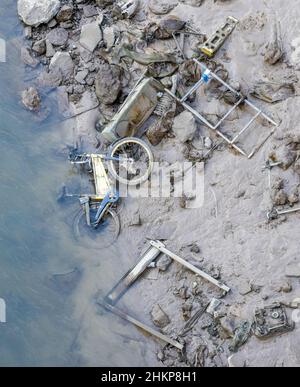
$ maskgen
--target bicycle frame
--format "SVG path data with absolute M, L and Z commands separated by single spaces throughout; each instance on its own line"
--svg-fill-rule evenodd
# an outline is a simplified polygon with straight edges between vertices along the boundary
M 119 198 L 119 193 L 113 189 L 109 181 L 107 173 L 102 160 L 114 160 L 119 161 L 119 158 L 109 157 L 104 154 L 79 154 L 70 156 L 70 160 L 72 164 L 79 164 L 81 165 L 88 164 L 90 168 L 93 172 L 95 189 L 95 194 L 81 194 L 79 198 L 81 206 L 82 206 L 86 215 L 86 220 L 88 225 L 96 229 L 107 210 L 112 204 L 117 202 Z M 91 219 L 91 206 L 100 204 L 94 219 Z

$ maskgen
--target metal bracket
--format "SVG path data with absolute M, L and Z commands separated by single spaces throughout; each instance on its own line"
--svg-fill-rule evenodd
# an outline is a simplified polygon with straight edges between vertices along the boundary
M 202 76 L 200 80 L 180 99 L 168 89 L 164 89 L 170 95 L 187 110 L 191 112 L 196 118 L 218 134 L 229 145 L 235 149 L 241 154 L 251 159 L 270 137 L 275 132 L 276 128 L 272 129 L 266 136 L 261 143 L 254 147 L 248 155 L 241 147 L 239 147 L 236 143 L 242 134 L 246 132 L 259 116 L 263 117 L 265 119 L 271 124 L 277 128 L 278 124 L 239 92 L 235 90 L 214 73 L 196 59 L 193 61 L 200 66 L 202 71 Z M 212 79 L 216 80 L 234 94 L 237 98 L 237 103 L 232 106 L 228 112 L 220 119 L 216 125 L 209 122 L 206 118 L 193 108 L 186 102 L 188 98 L 198 90 L 202 86 L 209 83 Z M 255 112 L 255 114 L 252 118 L 240 131 L 234 138 L 230 138 L 223 134 L 219 128 L 221 125 L 235 109 L 242 104 L 245 104 L 252 108 Z
M 226 293 L 230 291 L 230 288 L 223 284 L 177 255 L 168 250 L 163 243 L 157 240 L 150 240 L 150 246 L 142 256 L 138 263 L 125 274 L 121 279 L 106 296 L 103 300 L 99 301 L 99 304 L 115 314 L 147 332 L 152 335 L 172 345 L 181 350 L 183 349 L 183 345 L 177 341 L 173 340 L 150 327 L 142 323 L 116 307 L 115 305 L 128 289 L 142 274 L 157 257 L 162 253 L 167 255 L 172 259 L 206 280 L 218 287 Z

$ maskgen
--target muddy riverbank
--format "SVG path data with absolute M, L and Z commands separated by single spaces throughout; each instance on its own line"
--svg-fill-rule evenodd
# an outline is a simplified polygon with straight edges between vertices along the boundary
M 49 114 L 51 104 L 58 101 L 59 120 L 64 121 L 60 153 L 67 159 L 69 147 L 77 145 L 84 151 L 96 150 L 102 147 L 102 136 L 94 129 L 97 119 L 104 126 L 114 115 L 145 68 L 145 53 L 154 56 L 159 52 L 179 56 L 173 39 L 161 40 L 161 30 L 150 28 L 149 23 L 159 24 L 171 15 L 186 22 L 201 34 L 208 36 L 224 23 L 227 16 L 234 16 L 240 23 L 214 59 L 228 71 L 228 81 L 238 87 L 279 124 L 277 131 L 250 161 L 221 144 L 204 160 L 202 155 L 219 142 L 218 138 L 203 125 L 198 125 L 191 142 L 182 141 L 173 127 L 157 146 L 152 146 L 155 159 L 167 165 L 188 159 L 190 145 L 199 151 L 197 161 L 205 161 L 205 198 L 202 208 L 188 209 L 179 198 L 127 198 L 122 202 L 120 214 L 122 232 L 113 246 L 100 251 L 75 244 L 81 258 L 82 273 L 70 295 L 74 306 L 72 317 L 80 325 L 73 344 L 86 365 L 151 365 L 214 366 L 243 365 L 298 366 L 300 361 L 299 344 L 299 323 L 287 333 L 262 341 L 247 331 L 247 324 L 253 324 L 255 309 L 280 301 L 287 306 L 299 296 L 299 278 L 297 273 L 288 276 L 286 269 L 299 263 L 297 226 L 300 218 L 297 213 L 269 222 L 266 215 L 275 204 L 281 208 L 291 208 L 299 203 L 299 178 L 297 166 L 299 143 L 299 87 L 298 46 L 300 31 L 297 1 L 291 1 L 288 9 L 278 0 L 245 2 L 241 0 L 223 1 L 140 1 L 136 13 L 127 18 L 109 1 L 63 1 L 46 23 L 24 29 L 25 36 L 20 52 L 28 71 L 27 87 L 33 87 L 38 96 L 29 91 L 22 100 L 32 111 L 32 116 L 43 121 Z M 162 235 L 168 248 L 186 258 L 231 287 L 232 291 L 223 298 L 214 317 L 204 313 L 193 328 L 180 339 L 187 345 L 184 355 L 171 348 L 162 348 L 161 344 L 101 309 L 97 302 L 138 258 L 147 245 L 147 238 L 160 239 Z M 160 328 L 164 333 L 176 338 L 191 316 L 221 294 L 173 262 L 166 270 L 150 269 L 137 285 L 126 294 L 123 305 L 143 321 L 152 324 L 151 313 L 158 305 L 168 317 L 169 323 Z M 203 105 L 196 99 L 206 115 L 212 118 L 219 115 L 226 104 L 214 94 Z M 185 52 L 188 57 L 196 55 L 201 35 L 192 35 L 186 39 Z M 269 157 L 284 164 L 271 170 L 271 187 L 267 171 L 262 169 Z M 226 121 L 225 130 L 237 130 L 240 113 Z M 251 148 L 262 133 L 253 131 L 253 135 L 242 140 Z M 70 168 L 70 174 L 64 183 L 75 189 L 76 172 Z M 290 320 L 294 311 L 288 307 L 286 311 Z M 64 204 L 64 214 L 74 209 Z M 167 68 L 155 67 L 159 74 Z M 126 354 L 134 352 L 139 355 L 132 358 Z M 163 82 L 170 83 L 170 78 L 164 76 Z M 183 111 L 177 106 L 176 116 Z

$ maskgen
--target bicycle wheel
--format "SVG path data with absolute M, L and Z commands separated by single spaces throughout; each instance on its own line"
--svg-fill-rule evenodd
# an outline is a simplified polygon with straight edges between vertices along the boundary
M 73 227 L 74 229 L 75 239 L 86 247 L 99 249 L 108 247 L 114 243 L 118 236 L 120 232 L 120 221 L 118 216 L 113 209 L 108 209 L 96 229 L 91 226 L 88 226 L 86 219 L 86 215 L 84 211 L 80 209 L 75 216 Z M 94 205 L 90 207 L 91 219 L 96 214 L 98 206 Z
M 118 141 L 112 145 L 108 156 L 115 159 L 113 160 L 109 160 L 108 165 L 109 171 L 114 178 L 124 184 L 133 185 L 137 185 L 147 180 L 153 169 L 153 155 L 149 146 L 142 140 L 132 137 L 128 137 Z

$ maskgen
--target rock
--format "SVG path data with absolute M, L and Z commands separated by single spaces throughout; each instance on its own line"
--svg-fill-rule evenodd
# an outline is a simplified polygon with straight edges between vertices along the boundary
M 230 316 L 226 316 L 220 319 L 220 324 L 223 331 L 224 337 L 225 338 L 232 338 L 234 337 L 234 333 L 238 326 L 237 320 L 234 317 Z
M 75 85 L 73 89 L 74 94 L 83 94 L 85 89 L 83 85 Z
M 150 0 L 149 4 L 149 8 L 151 12 L 157 15 L 161 15 L 169 13 L 172 10 L 177 6 L 178 2 L 179 1 L 169 0 Z
M 56 15 L 59 10 L 60 6 L 60 0 L 18 0 L 18 13 L 20 17 L 24 23 L 30 26 L 39 26 L 40 24 L 47 23 Z
M 21 59 L 23 63 L 29 66 L 34 68 L 35 67 L 39 64 L 39 61 L 31 55 L 30 50 L 26 47 L 22 47 L 21 50 Z
M 45 54 L 46 50 L 46 44 L 45 39 L 42 39 L 35 42 L 32 47 L 32 50 L 38 54 L 41 55 Z
M 86 63 L 90 62 L 91 61 L 93 57 L 93 53 L 86 49 L 81 46 L 79 48 L 79 53 L 82 60 Z
M 293 205 L 299 203 L 299 196 L 298 192 L 297 192 L 290 194 L 288 197 L 288 201 L 290 205 Z
M 31 87 L 22 92 L 22 102 L 25 107 L 31 111 L 35 111 L 39 109 L 41 101 L 38 91 L 35 88 Z
M 102 34 L 100 30 L 99 24 L 98 22 L 94 22 L 92 23 L 86 24 L 82 26 L 80 38 L 80 45 L 91 52 L 93 52 L 102 39 Z
M 247 282 L 246 282 L 239 285 L 238 290 L 240 295 L 244 296 L 252 292 L 252 288 L 250 284 Z
M 162 309 L 159 304 L 155 304 L 152 308 L 151 313 L 151 317 L 153 322 L 157 327 L 161 328 L 165 328 L 170 322 L 170 320 L 168 316 Z
M 48 27 L 51 28 L 55 28 L 53 27 L 57 26 L 57 21 L 54 19 L 53 19 L 48 23 Z
M 81 70 L 83 71 L 79 71 L 75 77 L 75 79 L 78 83 L 83 84 L 85 84 L 85 80 L 88 75 L 88 70 Z
M 156 266 L 159 270 L 160 271 L 165 272 L 168 268 L 172 262 L 172 259 L 169 257 L 165 255 L 162 255 L 157 261 Z
M 96 96 L 93 92 L 87 90 L 83 92 L 81 99 L 74 105 L 73 106 L 73 114 L 76 115 L 82 114 L 82 113 L 93 109 L 98 107 L 99 103 Z M 82 87 L 84 91 L 84 87 L 83 85 L 78 85 L 78 87 Z M 74 88 L 74 92 L 77 87 L 76 85 Z
M 106 105 L 111 105 L 116 101 L 119 96 L 121 89 L 121 71 L 120 67 L 114 65 L 104 64 L 100 66 L 95 82 L 96 94 L 100 102 Z
M 198 7 L 201 6 L 204 0 L 180 0 L 180 2 L 194 7 Z M 227 0 L 222 0 L 225 1 Z
M 191 317 L 191 315 L 193 307 L 193 302 L 191 301 L 186 301 L 182 306 L 182 316 L 185 321 L 189 320 Z
M 159 26 L 162 30 L 167 32 L 168 33 L 173 33 L 180 30 L 185 26 L 186 22 L 177 17 L 173 15 L 169 15 L 171 16 L 166 17 L 159 22 Z
M 74 9 L 73 10 L 73 6 L 69 5 L 64 5 L 57 14 L 56 19 L 59 22 L 64 22 L 68 21 L 72 18 Z
M 96 7 L 90 4 L 89 5 L 85 5 L 83 8 L 83 12 L 84 16 L 88 18 L 89 17 L 97 16 L 98 15 L 98 11 Z
M 56 28 L 52 30 L 47 34 L 47 39 L 52 45 L 57 46 L 62 46 L 66 44 L 68 40 L 68 32 L 63 28 Z
M 192 253 L 199 254 L 201 250 L 200 250 L 199 246 L 195 243 L 194 243 L 190 246 L 190 250 Z
M 285 273 L 286 277 L 293 277 L 300 278 L 300 264 L 298 263 L 294 263 L 296 264 L 288 264 L 290 265 L 286 266 Z
M 30 26 L 28 26 L 24 28 L 24 38 L 29 39 L 32 37 L 32 27 Z
M 46 41 L 46 57 L 49 58 L 53 57 L 55 55 L 56 51 L 54 49 L 52 44 L 47 40 Z
M 207 149 L 211 149 L 213 145 L 213 141 L 210 139 L 212 138 L 206 137 L 204 139 L 204 147 Z
M 159 351 L 157 354 L 157 358 L 159 361 L 163 361 L 165 358 L 164 352 L 163 351 Z
M 197 126 L 196 121 L 194 117 L 191 112 L 185 111 L 175 117 L 172 129 L 179 141 L 183 143 L 192 140 L 197 129 Z
M 280 190 L 280 191 L 276 193 L 274 197 L 273 202 L 275 206 L 282 206 L 286 204 L 287 204 L 288 200 L 288 196 L 285 192 L 284 190 Z
M 68 79 L 72 77 L 74 72 L 74 64 L 72 59 L 69 53 L 65 52 L 57 52 L 53 57 L 51 60 L 49 68 L 50 70 L 59 71 L 61 72 L 63 79 L 67 80 Z
M 114 27 L 106 27 L 103 31 L 103 38 L 106 45 L 107 50 L 110 50 L 113 46 L 115 42 L 115 36 Z
M 63 78 L 61 72 L 59 68 L 55 68 L 47 72 L 45 71 L 40 74 L 38 78 L 38 83 L 40 87 L 57 87 L 61 85 Z

